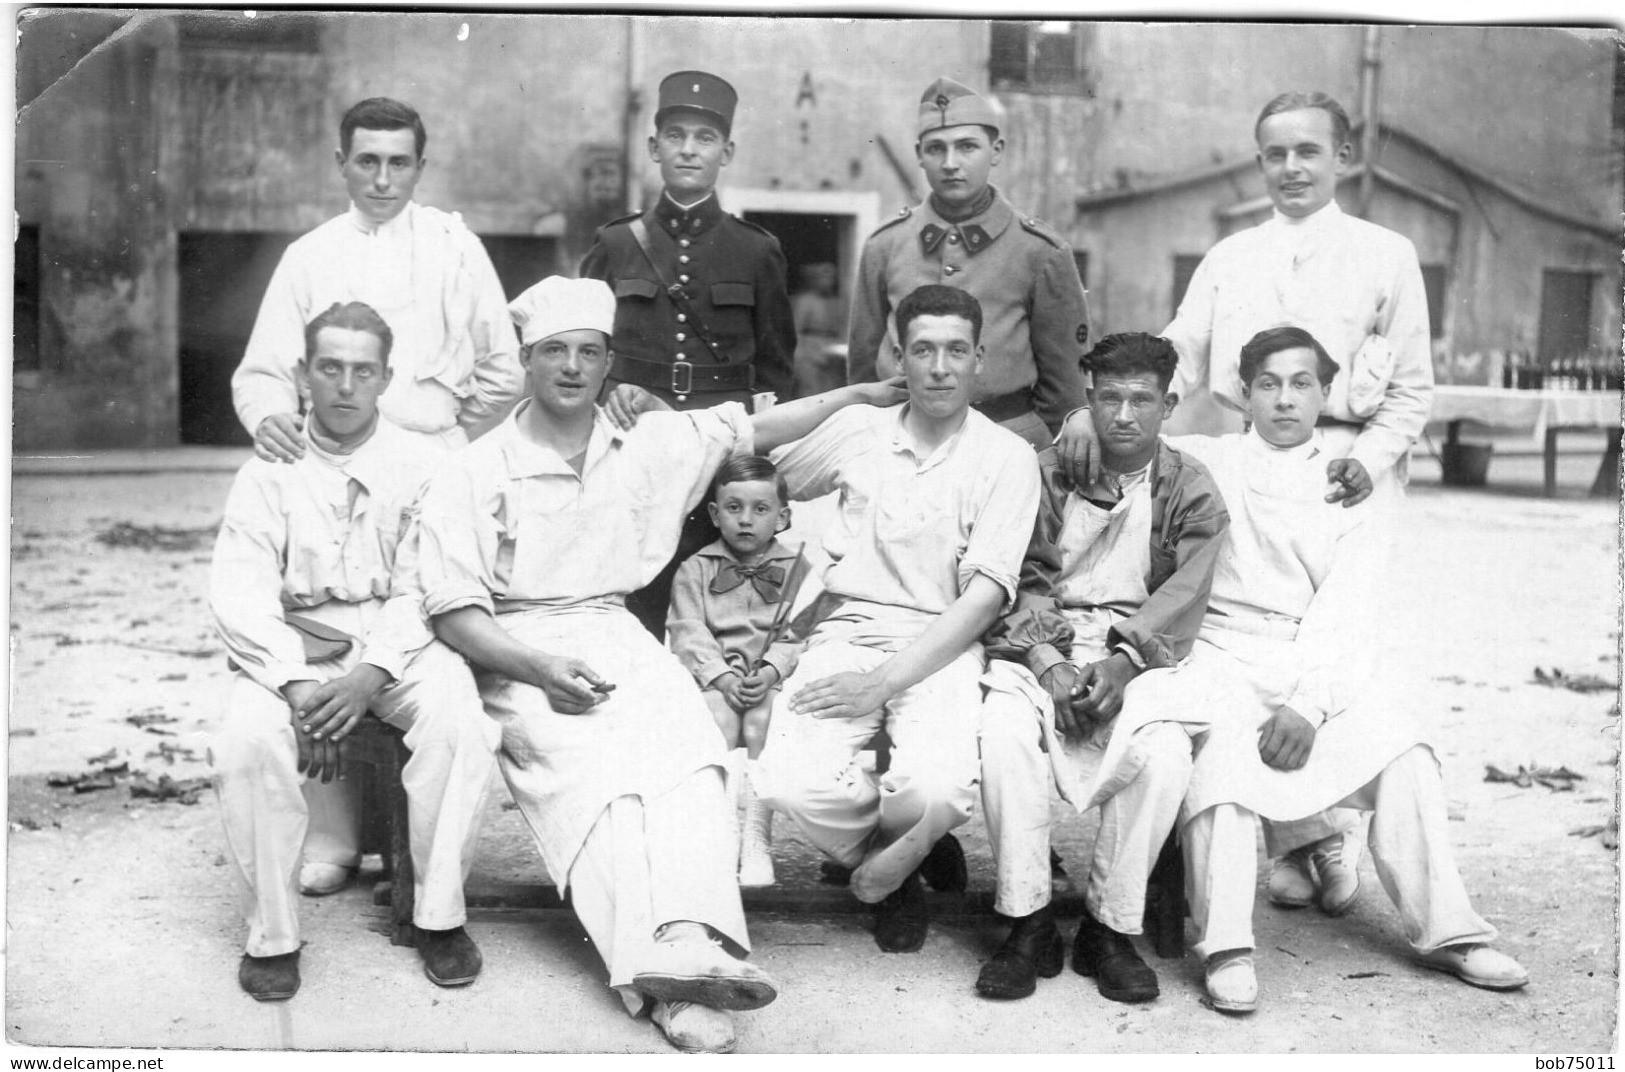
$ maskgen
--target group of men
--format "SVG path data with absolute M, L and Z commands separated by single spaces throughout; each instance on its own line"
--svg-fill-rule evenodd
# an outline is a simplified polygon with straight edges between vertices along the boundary
M 1273 901 L 1343 910 L 1354 899 L 1361 812 L 1372 811 L 1372 854 L 1422 962 L 1484 987 L 1515 988 L 1526 978 L 1470 908 L 1450 855 L 1432 752 L 1351 670 L 1400 496 L 1405 453 L 1426 418 L 1431 378 L 1420 273 L 1404 238 L 1341 214 L 1332 195 L 1352 152 L 1343 109 L 1321 94 L 1278 97 L 1254 131 L 1275 218 L 1214 248 L 1164 335 L 1116 334 L 1095 343 L 1072 252 L 1058 233 L 1017 211 L 987 180 L 1005 150 L 993 102 L 944 77 L 919 101 L 916 152 L 932 195 L 881 227 L 864 247 L 850 308 L 848 387 L 791 400 L 796 335 L 778 240 L 719 208 L 715 186 L 733 154 L 734 89 L 715 75 L 685 70 L 663 80 L 648 149 L 664 187 L 651 208 L 603 226 L 576 279 L 548 277 L 507 303 L 481 245 L 458 218 L 412 200 L 426 162 L 422 120 L 396 100 L 364 100 L 344 116 L 336 159 L 353 207 L 292 245 L 274 274 L 233 388 L 257 451 L 232 488 L 215 557 L 210 601 L 237 670 L 212 761 L 250 929 L 239 983 L 258 1000 L 288 999 L 299 988 L 297 898 L 341 889 L 359 861 L 359 807 L 343 774 L 347 738 L 368 712 L 405 730 L 418 949 L 431 981 L 464 986 L 482 967 L 462 899 L 485 790 L 497 768 L 630 1011 L 647 1012 L 679 1049 L 729 1050 L 733 1012 L 765 1006 L 778 985 L 750 961 L 721 772 L 724 747 L 695 682 L 658 639 L 676 562 L 715 538 L 696 507 L 729 454 L 770 452 L 794 499 L 838 494 L 819 597 L 804 614 L 800 662 L 780 690 L 752 779 L 762 798 L 849 873 L 854 896 L 876 906 L 876 942 L 888 953 L 920 949 L 930 926 L 923 884 L 963 884 L 963 858 L 950 832 L 969 819 L 980 788 L 1010 934 L 976 981 L 985 997 L 1019 998 L 1062 969 L 1063 942 L 1050 911 L 1050 791 L 1101 816 L 1072 963 L 1114 1001 L 1155 998 L 1157 978 L 1135 949 L 1150 864 L 1177 825 L 1209 996 L 1225 1012 L 1256 1007 L 1251 930 L 1255 815 L 1265 818 Z M 1235 411 L 1236 434 L 1158 438 L 1182 394 L 1211 395 Z M 877 775 L 858 754 L 884 728 L 890 763 Z

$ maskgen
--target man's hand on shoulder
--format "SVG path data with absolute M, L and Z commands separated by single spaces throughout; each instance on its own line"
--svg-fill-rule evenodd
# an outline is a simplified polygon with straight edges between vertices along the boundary
M 900 404 L 908 400 L 906 377 L 899 375 L 876 382 L 870 382 L 854 385 L 859 390 L 862 403 L 877 407 L 885 408 Z
M 302 423 L 297 415 L 284 413 L 271 415 L 262 420 L 255 432 L 254 444 L 256 455 L 265 461 L 292 463 L 302 458 L 305 450 L 302 433 Z
M 859 718 L 878 710 L 891 698 L 890 692 L 876 674 L 843 672 L 813 682 L 798 691 L 791 699 L 791 708 L 796 714 L 819 718 Z
M 1082 670 L 1082 694 L 1075 699 L 1075 711 L 1099 723 L 1104 723 L 1116 717 L 1122 709 L 1124 692 L 1128 683 L 1137 675 L 1138 670 L 1126 655 L 1115 653 L 1104 659 L 1090 664 Z
M 1087 408 L 1072 411 L 1067 417 L 1055 444 L 1060 463 L 1062 477 L 1075 488 L 1087 488 L 1100 476 L 1100 450 L 1092 416 Z
M 603 407 L 608 418 L 620 431 L 629 431 L 635 426 L 640 415 L 647 412 L 673 409 L 664 400 L 640 387 L 628 384 L 618 384 L 606 398 Z
M 1363 463 L 1353 458 L 1332 459 L 1327 466 L 1328 480 L 1336 486 L 1327 495 L 1325 501 L 1329 503 L 1341 502 L 1345 508 L 1352 507 L 1362 502 L 1371 495 L 1374 485 L 1372 478 Z
M 1306 718 L 1289 706 L 1282 705 L 1259 729 L 1259 754 L 1264 763 L 1277 770 L 1294 771 L 1302 768 L 1310 756 L 1317 730 Z

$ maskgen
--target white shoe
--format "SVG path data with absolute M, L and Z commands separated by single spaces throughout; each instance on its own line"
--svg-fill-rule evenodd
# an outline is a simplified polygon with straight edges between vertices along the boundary
M 1231 1013 L 1245 1013 L 1255 1011 L 1258 1001 L 1258 990 L 1251 950 L 1232 950 L 1216 954 L 1208 959 L 1205 976 L 1206 988 L 1213 1007 L 1219 1011 Z
M 777 996 L 777 985 L 766 972 L 750 963 L 732 956 L 715 939 L 684 939 L 673 941 L 656 941 L 631 982 L 637 989 L 659 1000 L 669 1002 L 693 1002 L 719 1009 L 753 1010 L 771 1003 Z
M 668 1002 L 656 1001 L 651 1016 L 674 1047 L 685 1052 L 716 1053 L 731 1053 L 737 1043 L 731 1016 L 727 1011 L 685 1001 Z
M 1427 967 L 1452 974 L 1471 985 L 1492 990 L 1509 990 L 1521 988 L 1528 983 L 1527 971 L 1514 959 L 1479 942 L 1441 947 L 1431 952 L 1418 955 L 1419 962 Z
M 744 820 L 741 828 L 738 879 L 738 884 L 746 889 L 773 886 L 776 880 L 771 852 L 771 829 L 773 812 L 756 797 L 753 787 L 747 781 L 742 794 L 745 810 Z
M 1343 834 L 1334 834 L 1309 847 L 1308 858 L 1314 867 L 1320 888 L 1319 901 L 1321 908 L 1327 915 L 1336 917 L 1345 914 L 1354 906 L 1360 891 L 1360 881 L 1357 868 L 1360 851 L 1359 839 Z
M 1297 908 L 1305 907 L 1315 902 L 1317 890 L 1308 868 L 1305 851 L 1300 848 L 1273 860 L 1267 890 L 1269 902 L 1282 907 Z
M 307 862 L 301 866 L 298 878 L 299 889 L 303 895 L 314 897 L 330 895 L 344 889 L 350 882 L 355 872 L 354 868 L 323 862 Z

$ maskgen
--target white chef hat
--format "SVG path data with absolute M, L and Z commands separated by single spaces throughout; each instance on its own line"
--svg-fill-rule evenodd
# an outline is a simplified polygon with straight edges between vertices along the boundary
M 526 346 L 560 332 L 579 329 L 596 329 L 608 336 L 612 333 L 616 308 L 615 296 L 606 283 L 596 279 L 572 279 L 561 276 L 549 276 L 527 289 L 509 305 L 510 316 L 520 331 L 522 345 Z

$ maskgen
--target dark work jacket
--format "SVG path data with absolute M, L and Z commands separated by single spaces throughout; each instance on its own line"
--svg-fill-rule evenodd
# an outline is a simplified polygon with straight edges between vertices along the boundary
M 1108 636 L 1109 644 L 1127 643 L 1138 653 L 1147 669 L 1171 667 L 1190 652 L 1206 611 L 1215 567 L 1229 520 L 1220 492 L 1208 471 L 1196 460 L 1159 440 L 1151 466 L 1152 517 L 1148 598 L 1135 614 L 1114 625 Z M 1043 487 L 1033 535 L 1022 565 L 1015 604 L 984 636 L 988 656 L 1022 662 L 1037 676 L 1070 655 L 1073 633 L 1054 591 L 1063 566 L 1058 542 L 1068 490 L 1056 452 L 1050 447 L 1039 454 Z
M 665 364 L 684 359 L 695 366 L 750 365 L 756 370 L 751 390 L 694 392 L 681 403 L 669 389 L 651 390 L 680 409 L 707 407 L 726 401 L 749 402 L 751 394 L 771 390 L 783 401 L 790 399 L 796 334 L 787 288 L 787 267 L 778 239 L 764 229 L 722 211 L 715 194 L 686 212 L 662 194 L 654 206 L 641 214 L 649 233 L 649 246 L 668 282 L 684 284 L 696 316 L 705 326 L 716 353 L 701 342 L 693 324 L 678 322 L 679 311 L 629 229 L 635 213 L 601 226 L 579 269 L 582 277 L 604 280 L 615 293 L 617 304 L 612 343 L 615 354 Z M 608 387 L 620 382 L 612 366 Z

